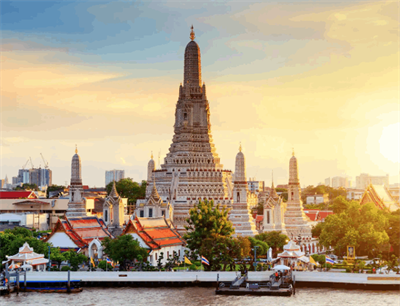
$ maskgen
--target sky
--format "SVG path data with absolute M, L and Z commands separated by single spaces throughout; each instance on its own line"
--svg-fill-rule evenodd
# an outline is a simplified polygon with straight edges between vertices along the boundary
M 153 151 L 157 165 L 159 155 L 162 163 L 172 141 L 175 109 L 180 84 L 183 79 L 183 57 L 192 24 L 201 50 L 202 78 L 206 85 L 211 114 L 212 136 L 224 168 L 234 170 L 234 161 L 241 141 L 246 160 L 247 176 L 270 183 L 273 170 L 275 184 L 287 184 L 289 161 L 293 147 L 298 160 L 301 185 L 316 185 L 328 177 L 347 176 L 352 180 L 361 173 L 376 175 L 390 175 L 390 184 L 399 182 L 400 109 L 399 104 L 399 3 L 395 1 L 282 1 L 276 2 L 196 1 L 4 1 L 0 2 L 1 48 L 0 92 L 1 104 L 1 178 L 15 176 L 30 156 L 35 167 L 43 166 L 42 153 L 53 172 L 53 184 L 64 184 L 70 180 L 71 160 L 77 145 L 82 162 L 83 183 L 92 186 L 105 186 L 105 170 L 121 169 L 136 182 L 146 178 L 147 164 Z

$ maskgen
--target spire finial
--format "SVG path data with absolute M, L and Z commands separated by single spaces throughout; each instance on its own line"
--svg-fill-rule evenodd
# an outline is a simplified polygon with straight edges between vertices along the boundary
M 239 151 L 241 152 L 242 150 L 242 146 L 240 141 Z
M 78 152 L 77 145 L 76 143 L 75 153 L 77 154 Z
M 272 185 L 274 182 L 273 169 L 272 172 Z
M 153 159 L 153 151 L 151 151 L 151 159 Z
M 193 41 L 195 38 L 195 34 L 193 29 L 194 29 L 192 24 L 191 28 L 190 39 Z
M 292 148 L 292 156 L 294 156 L 295 155 L 294 150 L 294 148 Z

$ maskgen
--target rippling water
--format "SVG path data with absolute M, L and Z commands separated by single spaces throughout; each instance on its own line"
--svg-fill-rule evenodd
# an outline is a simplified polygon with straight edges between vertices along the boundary
M 378 306 L 385 305 L 396 306 L 400 305 L 400 291 L 393 291 L 349 290 L 318 288 L 299 288 L 295 296 L 289 297 L 266 297 L 244 296 L 216 296 L 213 288 L 187 287 L 183 288 L 84 288 L 83 292 L 76 294 L 34 293 L 23 293 L 0 297 L 0 306 L 13 305 L 67 305 L 71 306 L 78 305 L 80 306 L 91 305 L 99 306 L 104 305 L 110 306 L 131 305 L 166 305 L 170 306 L 181 305 L 252 305 L 250 306 L 266 305 L 277 306 L 284 305 L 290 306 L 294 305 L 298 306 L 315 305 L 321 306 L 328 305 L 336 305 L 345 306 L 349 305 Z

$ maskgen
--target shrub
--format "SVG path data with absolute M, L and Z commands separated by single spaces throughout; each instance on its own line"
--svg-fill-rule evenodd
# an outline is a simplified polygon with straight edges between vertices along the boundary
M 193 264 L 199 267 L 201 266 L 201 262 L 199 261 L 197 261 Z
M 69 271 L 70 269 L 70 267 L 68 266 L 63 266 L 61 269 L 61 271 Z
M 59 268 L 55 266 L 51 268 L 51 271 L 61 271 L 58 269 Z
M 193 265 L 189 266 L 189 270 L 197 270 L 196 264 L 191 264 Z
M 350 273 L 351 271 L 351 269 L 350 268 L 346 268 L 346 273 Z

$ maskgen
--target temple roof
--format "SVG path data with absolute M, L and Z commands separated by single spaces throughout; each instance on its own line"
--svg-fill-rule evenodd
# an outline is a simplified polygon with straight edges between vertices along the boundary
M 150 249 L 154 250 L 161 249 L 162 247 L 178 245 L 185 245 L 184 241 L 177 231 L 174 229 L 173 225 L 168 223 L 166 219 L 162 217 L 156 218 L 140 218 L 136 217 L 133 221 L 129 219 L 129 222 L 125 228 L 122 234 L 137 234 L 145 243 Z
M 109 197 L 111 197 L 115 199 L 118 199 L 120 197 L 117 191 L 115 181 L 114 179 L 113 184 L 111 191 L 109 195 Z
M 33 192 L 35 191 L 0 191 L 0 199 L 18 199 L 23 198 L 32 199 L 36 199 L 39 197 Z
M 383 185 L 377 185 L 369 184 L 366 189 L 360 201 L 361 204 L 365 204 L 371 202 L 375 204 L 378 208 L 382 209 L 386 208 L 391 211 L 395 211 L 400 208 L 399 202 L 395 200 L 387 188 Z
M 45 241 L 47 241 L 53 236 L 55 232 L 65 232 L 78 247 L 87 247 L 92 240 L 96 238 L 101 241 L 106 237 L 113 238 L 111 234 L 108 230 L 103 220 L 98 218 L 94 216 L 86 217 L 65 217 L 65 219 L 59 219 L 56 224 L 51 234 L 47 237 Z

